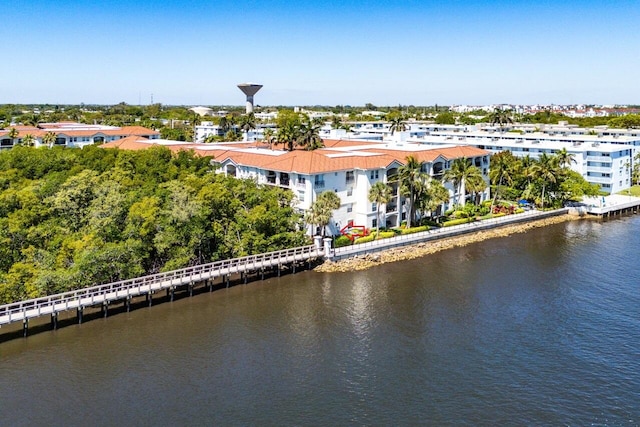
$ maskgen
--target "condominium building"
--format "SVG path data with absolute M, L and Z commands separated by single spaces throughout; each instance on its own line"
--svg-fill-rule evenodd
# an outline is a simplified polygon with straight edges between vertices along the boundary
M 83 147 L 87 145 L 103 143 L 113 141 L 130 136 L 143 137 L 149 139 L 156 139 L 160 136 L 159 132 L 139 126 L 125 126 L 121 127 L 100 125 L 92 125 L 69 122 L 43 123 L 37 126 L 14 126 L 0 131 L 0 149 L 7 149 L 22 144 L 28 136 L 33 146 L 38 147 L 46 145 L 43 140 L 48 132 L 55 134 L 55 141 L 50 145 L 73 147 Z M 11 128 L 15 128 L 17 134 L 16 138 L 11 138 Z
M 177 143 L 170 145 L 172 150 L 190 149 L 204 156 L 212 156 L 212 162 L 219 167 L 217 172 L 236 177 L 252 179 L 261 184 L 277 186 L 291 190 L 295 197 L 295 208 L 301 212 L 306 212 L 323 191 L 334 191 L 339 197 L 342 205 L 334 213 L 328 230 L 333 234 L 338 234 L 342 227 L 350 224 L 371 228 L 377 226 L 378 207 L 367 198 L 371 186 L 377 182 L 387 183 L 393 190 L 393 200 L 380 208 L 381 226 L 397 226 L 407 219 L 409 206 L 395 179 L 401 166 L 405 164 L 409 155 L 423 163 L 423 171 L 435 179 L 442 180 L 444 174 L 456 158 L 467 158 L 482 171 L 488 186 L 480 195 L 481 201 L 489 198 L 488 178 L 489 151 L 469 146 L 445 147 L 432 147 L 417 143 L 397 142 L 383 143 L 343 140 L 324 140 L 325 148 L 310 151 L 304 150 L 285 151 L 273 149 L 257 142 L 237 142 L 213 144 Z M 125 149 L 140 149 L 159 143 L 141 138 L 128 138 L 104 145 L 104 147 L 117 147 Z M 439 210 L 446 209 L 460 196 L 449 182 L 442 182 L 450 192 L 451 202 L 443 204 Z
M 438 132 L 434 131 L 422 137 L 413 137 L 411 141 L 431 146 L 451 146 L 464 144 L 493 152 L 510 151 L 515 157 L 522 157 L 529 156 L 535 159 L 544 153 L 550 155 L 556 154 L 563 149 L 574 156 L 575 163 L 569 165 L 572 169 L 579 173 L 590 183 L 599 185 L 602 191 L 611 194 L 622 191 L 630 187 L 633 161 L 633 157 L 640 144 L 640 139 L 629 137 L 609 137 L 590 135 L 551 135 L 539 132 L 522 134 L 509 132 L 485 131 L 446 131 Z

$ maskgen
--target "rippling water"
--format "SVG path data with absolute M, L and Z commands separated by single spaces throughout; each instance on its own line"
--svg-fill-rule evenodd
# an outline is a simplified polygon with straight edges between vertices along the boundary
M 640 244 L 640 216 L 603 222 L 587 221 L 566 223 L 451 250 L 410 261 L 386 265 L 363 272 L 339 274 L 299 273 L 137 310 L 0 344 L 0 425 L 132 425 L 394 425 L 398 424 L 465 425 L 640 425 L 640 267 L 637 254 Z

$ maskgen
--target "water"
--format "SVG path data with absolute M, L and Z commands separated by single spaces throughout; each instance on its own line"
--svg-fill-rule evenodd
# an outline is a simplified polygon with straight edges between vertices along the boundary
M 636 254 L 640 244 L 640 216 L 604 222 L 571 222 L 451 250 L 410 261 L 386 265 L 363 272 L 336 274 L 302 273 L 266 280 L 100 319 L 0 344 L 0 425 L 326 425 L 588 425 L 635 426 L 640 424 L 640 269 Z

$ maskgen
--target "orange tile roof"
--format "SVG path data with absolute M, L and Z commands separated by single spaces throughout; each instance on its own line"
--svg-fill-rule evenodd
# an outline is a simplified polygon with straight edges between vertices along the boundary
M 139 126 L 125 126 L 121 128 L 115 129 L 100 130 L 96 129 L 74 130 L 52 128 L 48 129 L 42 129 L 31 126 L 12 126 L 12 127 L 4 130 L 0 130 L 0 136 L 7 136 L 11 128 L 14 128 L 19 131 L 18 138 L 22 138 L 28 134 L 41 139 L 47 132 L 53 132 L 57 135 L 76 136 L 86 136 L 91 137 L 99 134 L 107 136 L 129 136 L 133 135 L 138 136 L 154 136 L 159 135 L 159 132 Z
M 409 151 L 389 149 L 381 146 L 350 152 L 346 151 L 338 152 L 333 150 L 319 149 L 314 151 L 296 150 L 276 156 L 266 154 L 241 152 L 232 150 L 199 151 L 196 147 L 196 152 L 208 156 L 213 156 L 219 164 L 230 160 L 239 165 L 250 166 L 265 169 L 306 174 L 325 173 L 344 170 L 355 169 L 367 170 L 387 167 L 394 162 L 405 164 L 407 156 L 414 155 L 419 161 L 432 162 L 441 157 L 445 160 L 451 160 L 456 158 L 489 155 L 487 151 L 475 147 L 461 146 L 446 148 L 437 148 L 418 151 Z

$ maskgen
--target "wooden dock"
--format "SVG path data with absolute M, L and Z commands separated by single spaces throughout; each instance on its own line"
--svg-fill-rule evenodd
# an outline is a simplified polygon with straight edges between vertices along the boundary
M 82 322 L 83 310 L 88 307 L 101 307 L 106 317 L 109 304 L 119 301 L 123 302 L 129 311 L 132 297 L 146 296 L 147 302 L 151 305 L 154 293 L 165 290 L 172 300 L 176 288 L 186 287 L 192 296 L 194 284 L 208 285 L 212 289 L 214 279 L 220 278 L 228 284 L 231 275 L 240 275 L 246 284 L 248 274 L 255 273 L 264 275 L 265 270 L 277 270 L 278 276 L 285 265 L 295 271 L 297 264 L 311 261 L 324 256 L 325 250 L 330 247 L 326 241 L 324 248 L 318 239 L 315 245 L 307 246 L 226 260 L 120 281 L 62 293 L 0 306 L 0 327 L 16 322 L 23 322 L 23 335 L 27 336 L 29 319 L 50 315 L 52 328 L 57 328 L 58 313 L 76 309 L 78 322 Z

